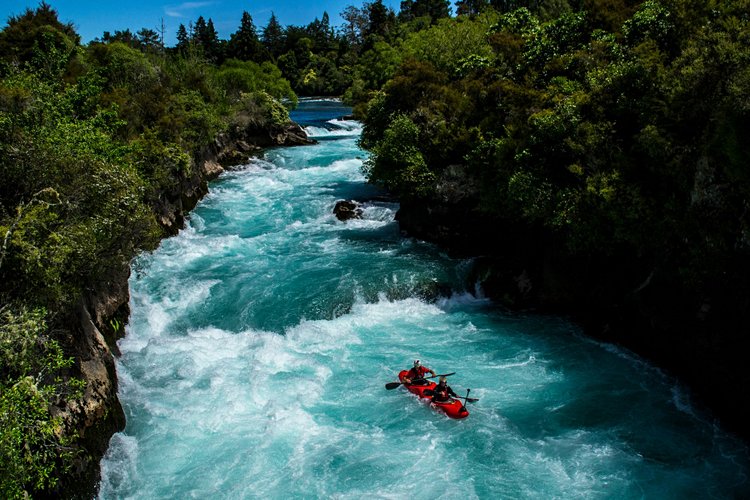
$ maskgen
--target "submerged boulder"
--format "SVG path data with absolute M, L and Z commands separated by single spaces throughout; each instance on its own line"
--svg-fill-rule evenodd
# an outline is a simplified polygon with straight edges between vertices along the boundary
M 362 217 L 362 210 L 359 205 L 359 204 L 351 200 L 338 200 L 334 208 L 333 212 L 339 220 L 344 221 L 352 219 L 358 219 Z

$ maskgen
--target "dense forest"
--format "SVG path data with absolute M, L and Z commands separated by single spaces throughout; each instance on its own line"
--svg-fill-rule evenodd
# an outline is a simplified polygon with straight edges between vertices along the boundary
M 210 16 L 179 27 L 175 47 L 165 47 L 162 33 L 149 29 L 106 32 L 88 44 L 45 3 L 10 18 L 0 33 L 0 488 L 4 499 L 70 491 L 100 457 L 63 418 L 61 409 L 82 397 L 87 387 L 74 346 L 80 341 L 79 311 L 121 276 L 132 258 L 180 227 L 174 206 L 189 208 L 194 185 L 206 182 L 199 165 L 219 143 L 248 146 L 244 141 L 290 127 L 288 113 L 301 94 L 343 96 L 366 125 L 361 144 L 372 152 L 364 168 L 369 178 L 401 198 L 401 223 L 416 235 L 434 239 L 463 254 L 487 256 L 480 278 L 489 294 L 514 306 L 534 305 L 577 314 L 595 330 L 640 351 L 682 374 L 741 433 L 748 405 L 736 391 L 748 377 L 738 373 L 750 321 L 750 10 L 748 0 L 491 0 L 403 0 L 397 14 L 379 0 L 343 10 L 344 26 L 332 27 L 327 12 L 306 26 L 282 26 L 274 14 L 265 27 L 256 27 L 250 13 L 244 13 L 229 40 L 220 39 Z M 110 341 L 122 333 L 126 308 L 95 320 Z M 227 165 L 239 157 L 225 153 Z

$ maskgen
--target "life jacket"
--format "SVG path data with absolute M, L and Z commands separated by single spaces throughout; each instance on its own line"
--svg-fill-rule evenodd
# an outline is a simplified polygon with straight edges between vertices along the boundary
M 422 379 L 430 370 L 422 366 L 417 367 L 413 367 L 408 371 L 406 376 L 413 381 L 416 379 Z M 425 384 L 427 382 L 421 382 L 421 384 Z
M 441 386 L 439 383 L 433 390 L 433 399 L 436 401 L 441 402 L 450 401 L 450 395 L 449 390 L 447 385 Z

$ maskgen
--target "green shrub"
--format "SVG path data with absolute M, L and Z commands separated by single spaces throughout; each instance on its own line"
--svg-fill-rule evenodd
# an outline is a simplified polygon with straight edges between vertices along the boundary
M 233 122 L 236 126 L 256 128 L 274 128 L 287 126 L 290 123 L 289 112 L 285 106 L 267 92 L 261 91 L 251 93 L 241 94 L 240 98 L 235 107 L 235 117 Z
M 241 93 L 251 93 L 259 91 L 264 91 L 279 100 L 284 99 L 288 100 L 293 108 L 297 103 L 297 98 L 288 81 L 283 78 L 280 69 L 270 62 L 264 62 L 260 64 L 250 61 L 241 61 L 234 59 L 226 60 L 217 70 L 213 77 L 218 87 L 222 89 L 233 100 L 239 99 Z
M 403 115 L 399 115 L 394 118 L 386 130 L 382 139 L 373 147 L 370 155 L 364 165 L 364 170 L 370 181 L 381 184 L 398 195 L 405 197 L 418 196 L 423 196 L 431 192 L 434 187 L 435 175 L 430 171 L 420 150 L 415 144 L 418 139 L 420 130 L 409 118 Z
M 79 397 L 83 386 L 80 380 L 63 378 L 61 371 L 71 366 L 73 360 L 64 356 L 58 343 L 48 337 L 44 311 L 15 308 L 7 305 L 0 308 L 0 496 L 10 499 L 23 498 L 47 491 L 56 485 L 59 476 L 69 468 L 75 453 L 69 446 L 69 439 L 62 435 L 60 418 L 52 416 L 49 409 L 51 405 L 58 404 L 63 397 L 73 398 Z

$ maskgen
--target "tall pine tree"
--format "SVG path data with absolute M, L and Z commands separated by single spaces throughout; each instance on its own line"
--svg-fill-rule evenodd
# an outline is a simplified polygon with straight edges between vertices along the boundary
M 365 40 L 371 35 L 380 36 L 387 39 L 397 23 L 395 13 L 389 8 L 384 5 L 382 0 L 377 0 L 374 2 L 366 4 L 368 17 L 368 22 L 365 35 Z
M 265 48 L 275 61 L 280 56 L 284 48 L 285 40 L 285 32 L 272 11 L 271 17 L 267 25 L 263 30 L 262 37 L 262 43 Z
M 480 13 L 489 7 L 489 0 L 459 0 L 455 3 L 457 10 L 457 15 L 463 15 L 474 16 Z
M 449 17 L 450 15 L 450 2 L 447 0 L 403 0 L 400 5 L 399 21 L 407 22 L 419 17 L 429 16 L 432 24 L 436 24 L 439 19 Z
M 222 46 L 219 40 L 211 18 L 207 21 L 200 15 L 195 24 L 193 41 L 201 48 L 206 59 L 213 62 L 219 62 L 223 59 Z
M 259 61 L 263 59 L 263 47 L 260 42 L 253 20 L 250 14 L 245 11 L 242 16 L 241 23 L 239 29 L 234 33 L 230 37 L 227 56 L 245 61 Z
M 190 37 L 187 30 L 184 25 L 185 24 L 180 24 L 177 30 L 176 37 L 177 41 L 176 48 L 179 52 L 184 53 L 188 50 L 189 45 L 190 41 Z

